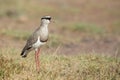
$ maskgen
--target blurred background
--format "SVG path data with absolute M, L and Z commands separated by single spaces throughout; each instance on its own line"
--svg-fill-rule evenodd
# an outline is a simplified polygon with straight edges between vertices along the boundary
M 70 55 L 69 54 L 75 55 L 74 54 L 90 53 L 92 52 L 100 54 L 106 54 L 115 55 L 119 52 L 120 44 L 120 0 L 57 0 L 6 0 L 0 0 L 0 48 L 11 48 L 20 50 L 24 47 L 26 40 L 29 36 L 40 24 L 40 18 L 43 16 L 48 15 L 52 16 L 52 20 L 50 25 L 49 28 L 50 36 L 49 40 L 47 44 L 43 49 L 43 53 L 54 53 Z

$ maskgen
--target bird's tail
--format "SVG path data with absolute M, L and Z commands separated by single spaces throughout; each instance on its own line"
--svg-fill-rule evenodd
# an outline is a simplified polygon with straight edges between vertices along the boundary
M 27 53 L 29 53 L 25 50 L 24 52 L 24 49 L 21 53 L 21 55 L 23 58 L 27 57 Z
M 25 46 L 22 51 L 21 54 L 21 55 L 23 58 L 27 57 L 27 54 L 32 50 L 31 47 L 27 47 Z

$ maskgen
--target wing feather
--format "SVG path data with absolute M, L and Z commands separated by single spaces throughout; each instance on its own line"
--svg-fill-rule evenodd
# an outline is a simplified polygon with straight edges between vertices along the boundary
M 31 49 L 33 44 L 37 41 L 37 35 L 34 34 L 29 37 L 25 46 L 23 49 L 23 51 L 28 50 L 30 50 Z

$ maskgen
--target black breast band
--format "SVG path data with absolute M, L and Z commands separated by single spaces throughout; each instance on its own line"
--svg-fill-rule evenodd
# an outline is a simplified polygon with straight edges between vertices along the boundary
M 44 40 L 40 40 L 40 42 L 47 42 L 48 39 Z

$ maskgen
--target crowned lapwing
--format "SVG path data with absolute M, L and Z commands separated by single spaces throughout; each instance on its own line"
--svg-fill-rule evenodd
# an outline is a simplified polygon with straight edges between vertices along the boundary
M 35 50 L 35 56 L 36 68 L 39 73 L 39 55 L 41 46 L 45 44 L 47 42 L 48 38 L 48 24 L 50 23 L 51 17 L 49 16 L 45 16 L 41 18 L 41 24 L 40 25 L 28 39 L 26 44 L 21 53 L 21 56 L 25 58 L 30 51 Z

